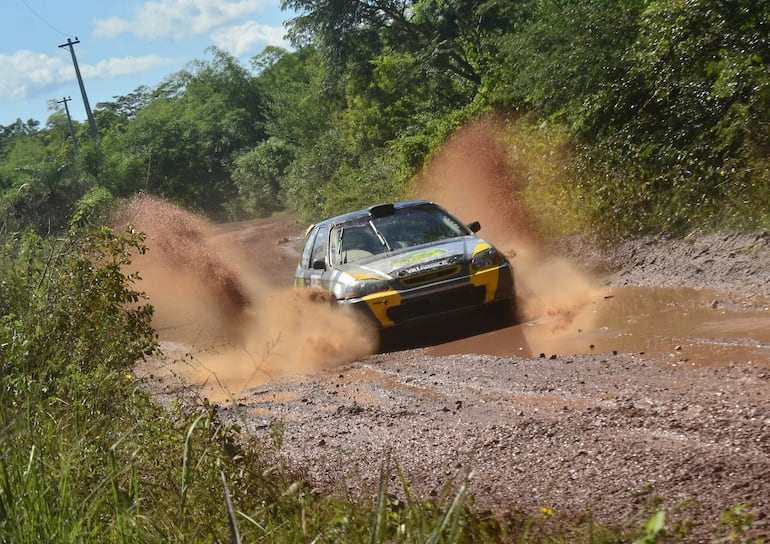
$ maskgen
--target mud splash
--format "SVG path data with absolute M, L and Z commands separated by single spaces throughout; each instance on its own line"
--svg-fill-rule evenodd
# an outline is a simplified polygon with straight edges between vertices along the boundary
M 242 260 L 241 253 L 228 245 L 227 238 L 216 234 L 212 226 L 201 218 L 161 200 L 141 195 L 132 200 L 115 223 L 128 223 L 146 234 L 148 253 L 136 257 L 133 264 L 143 278 L 138 288 L 146 293 L 155 309 L 154 325 L 159 334 L 165 353 L 164 359 L 148 362 L 138 372 L 160 377 L 175 377 L 212 402 L 236 401 L 244 390 L 277 377 L 289 374 L 313 372 L 356 359 L 374 351 L 376 344 L 372 334 L 341 309 L 309 300 L 309 293 L 276 287 Z
M 547 253 L 527 209 L 516 195 L 527 183 L 523 175 L 510 168 L 507 151 L 501 139 L 504 128 L 503 122 L 490 118 L 474 122 L 457 132 L 424 171 L 416 187 L 416 193 L 419 197 L 433 200 L 447 208 L 465 222 L 479 220 L 482 225 L 481 236 L 487 239 L 507 255 L 513 263 L 520 318 L 526 320 L 545 315 L 555 316 L 566 326 L 574 316 L 601 292 L 597 280 L 580 271 L 570 262 Z

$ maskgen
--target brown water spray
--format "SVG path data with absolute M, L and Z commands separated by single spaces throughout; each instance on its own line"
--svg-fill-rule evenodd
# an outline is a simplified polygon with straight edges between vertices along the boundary
M 448 209 L 465 222 L 479 220 L 482 225 L 481 236 L 487 239 L 511 258 L 514 268 L 519 310 L 523 320 L 552 315 L 556 326 L 566 326 L 577 312 L 592 300 L 597 290 L 596 281 L 580 271 L 568 261 L 548 254 L 526 207 L 518 196 L 527 184 L 526 160 L 550 160 L 545 156 L 520 158 L 514 161 L 504 143 L 503 136 L 512 127 L 505 120 L 487 118 L 472 123 L 461 129 L 453 136 L 425 169 L 418 182 L 416 190 L 417 196 L 433 200 Z
M 377 348 L 372 332 L 338 307 L 311 300 L 314 293 L 275 287 L 244 260 L 247 252 L 228 243 L 228 237 L 215 233 L 212 225 L 195 215 L 154 197 L 140 196 L 131 201 L 118 222 L 127 223 L 146 233 L 149 252 L 134 261 L 143 278 L 140 288 L 147 292 L 156 310 L 155 323 L 169 354 L 178 356 L 168 372 L 202 388 L 201 394 L 215 401 L 234 400 L 248 388 L 282 375 L 317 371 L 370 354 Z M 517 195 L 527 182 L 527 170 L 514 166 L 501 136 L 509 128 L 503 121 L 488 119 L 474 122 L 456 133 L 425 169 L 416 187 L 416 196 L 437 201 L 464 221 L 481 220 L 482 234 L 513 260 L 520 314 L 526 319 L 548 317 L 554 329 L 568 327 L 596 293 L 595 282 L 566 261 L 547 254 L 529 213 Z M 255 256 L 270 259 L 274 255 Z
M 226 237 L 214 236 L 212 225 L 195 215 L 157 198 L 140 196 L 133 199 L 115 223 L 129 223 L 147 235 L 146 241 L 149 251 L 135 259 L 133 264 L 143 277 L 138 287 L 146 292 L 155 309 L 154 324 L 170 356 L 178 358 L 167 371 L 191 384 L 203 385 L 201 394 L 213 401 L 234 400 L 246 389 L 278 376 L 316 371 L 358 358 L 374 351 L 376 344 L 371 333 L 344 311 L 331 305 L 310 301 L 310 293 L 274 287 L 243 261 L 243 252 L 228 246 Z

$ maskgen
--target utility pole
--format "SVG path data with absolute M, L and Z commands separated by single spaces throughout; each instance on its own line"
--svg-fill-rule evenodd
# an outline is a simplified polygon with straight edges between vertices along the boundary
M 98 139 L 97 127 L 89 104 L 84 84 L 80 72 L 73 45 L 81 43 L 76 36 L 75 42 L 68 38 L 67 43 L 57 46 L 60 48 L 68 47 L 70 51 L 84 104 L 90 128 L 91 134 L 94 140 Z
M 69 129 L 73 143 L 74 152 L 76 156 L 78 152 L 78 145 L 77 140 L 72 121 L 68 107 L 67 102 L 72 99 L 69 97 L 65 97 L 56 103 L 60 104 L 64 104 L 65 109 L 68 121 Z

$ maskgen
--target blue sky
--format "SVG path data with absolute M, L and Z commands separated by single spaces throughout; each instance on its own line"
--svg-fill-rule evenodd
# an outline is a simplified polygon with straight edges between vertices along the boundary
M 57 46 L 79 38 L 75 51 L 91 108 L 114 97 L 128 94 L 141 85 L 154 86 L 192 60 L 212 58 L 205 50 L 210 46 L 216 46 L 236 56 L 248 67 L 248 60 L 269 45 L 288 47 L 283 23 L 295 14 L 280 11 L 280 0 L 76 0 L 68 2 L 61 0 L 2 0 L 0 11 L 0 34 L 3 38 L 0 48 L 0 125 L 10 125 L 18 118 L 39 120 L 43 126 L 50 114 L 49 101 L 73 98 L 68 103 L 73 120 L 84 121 L 86 116 L 69 49 Z

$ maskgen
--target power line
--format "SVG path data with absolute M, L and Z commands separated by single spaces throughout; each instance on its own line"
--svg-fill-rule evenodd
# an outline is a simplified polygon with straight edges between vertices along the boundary
M 66 37 L 70 35 L 63 32 L 51 24 L 31 7 L 26 0 L 20 0 L 27 8 L 34 15 L 41 21 L 53 30 L 58 33 Z

